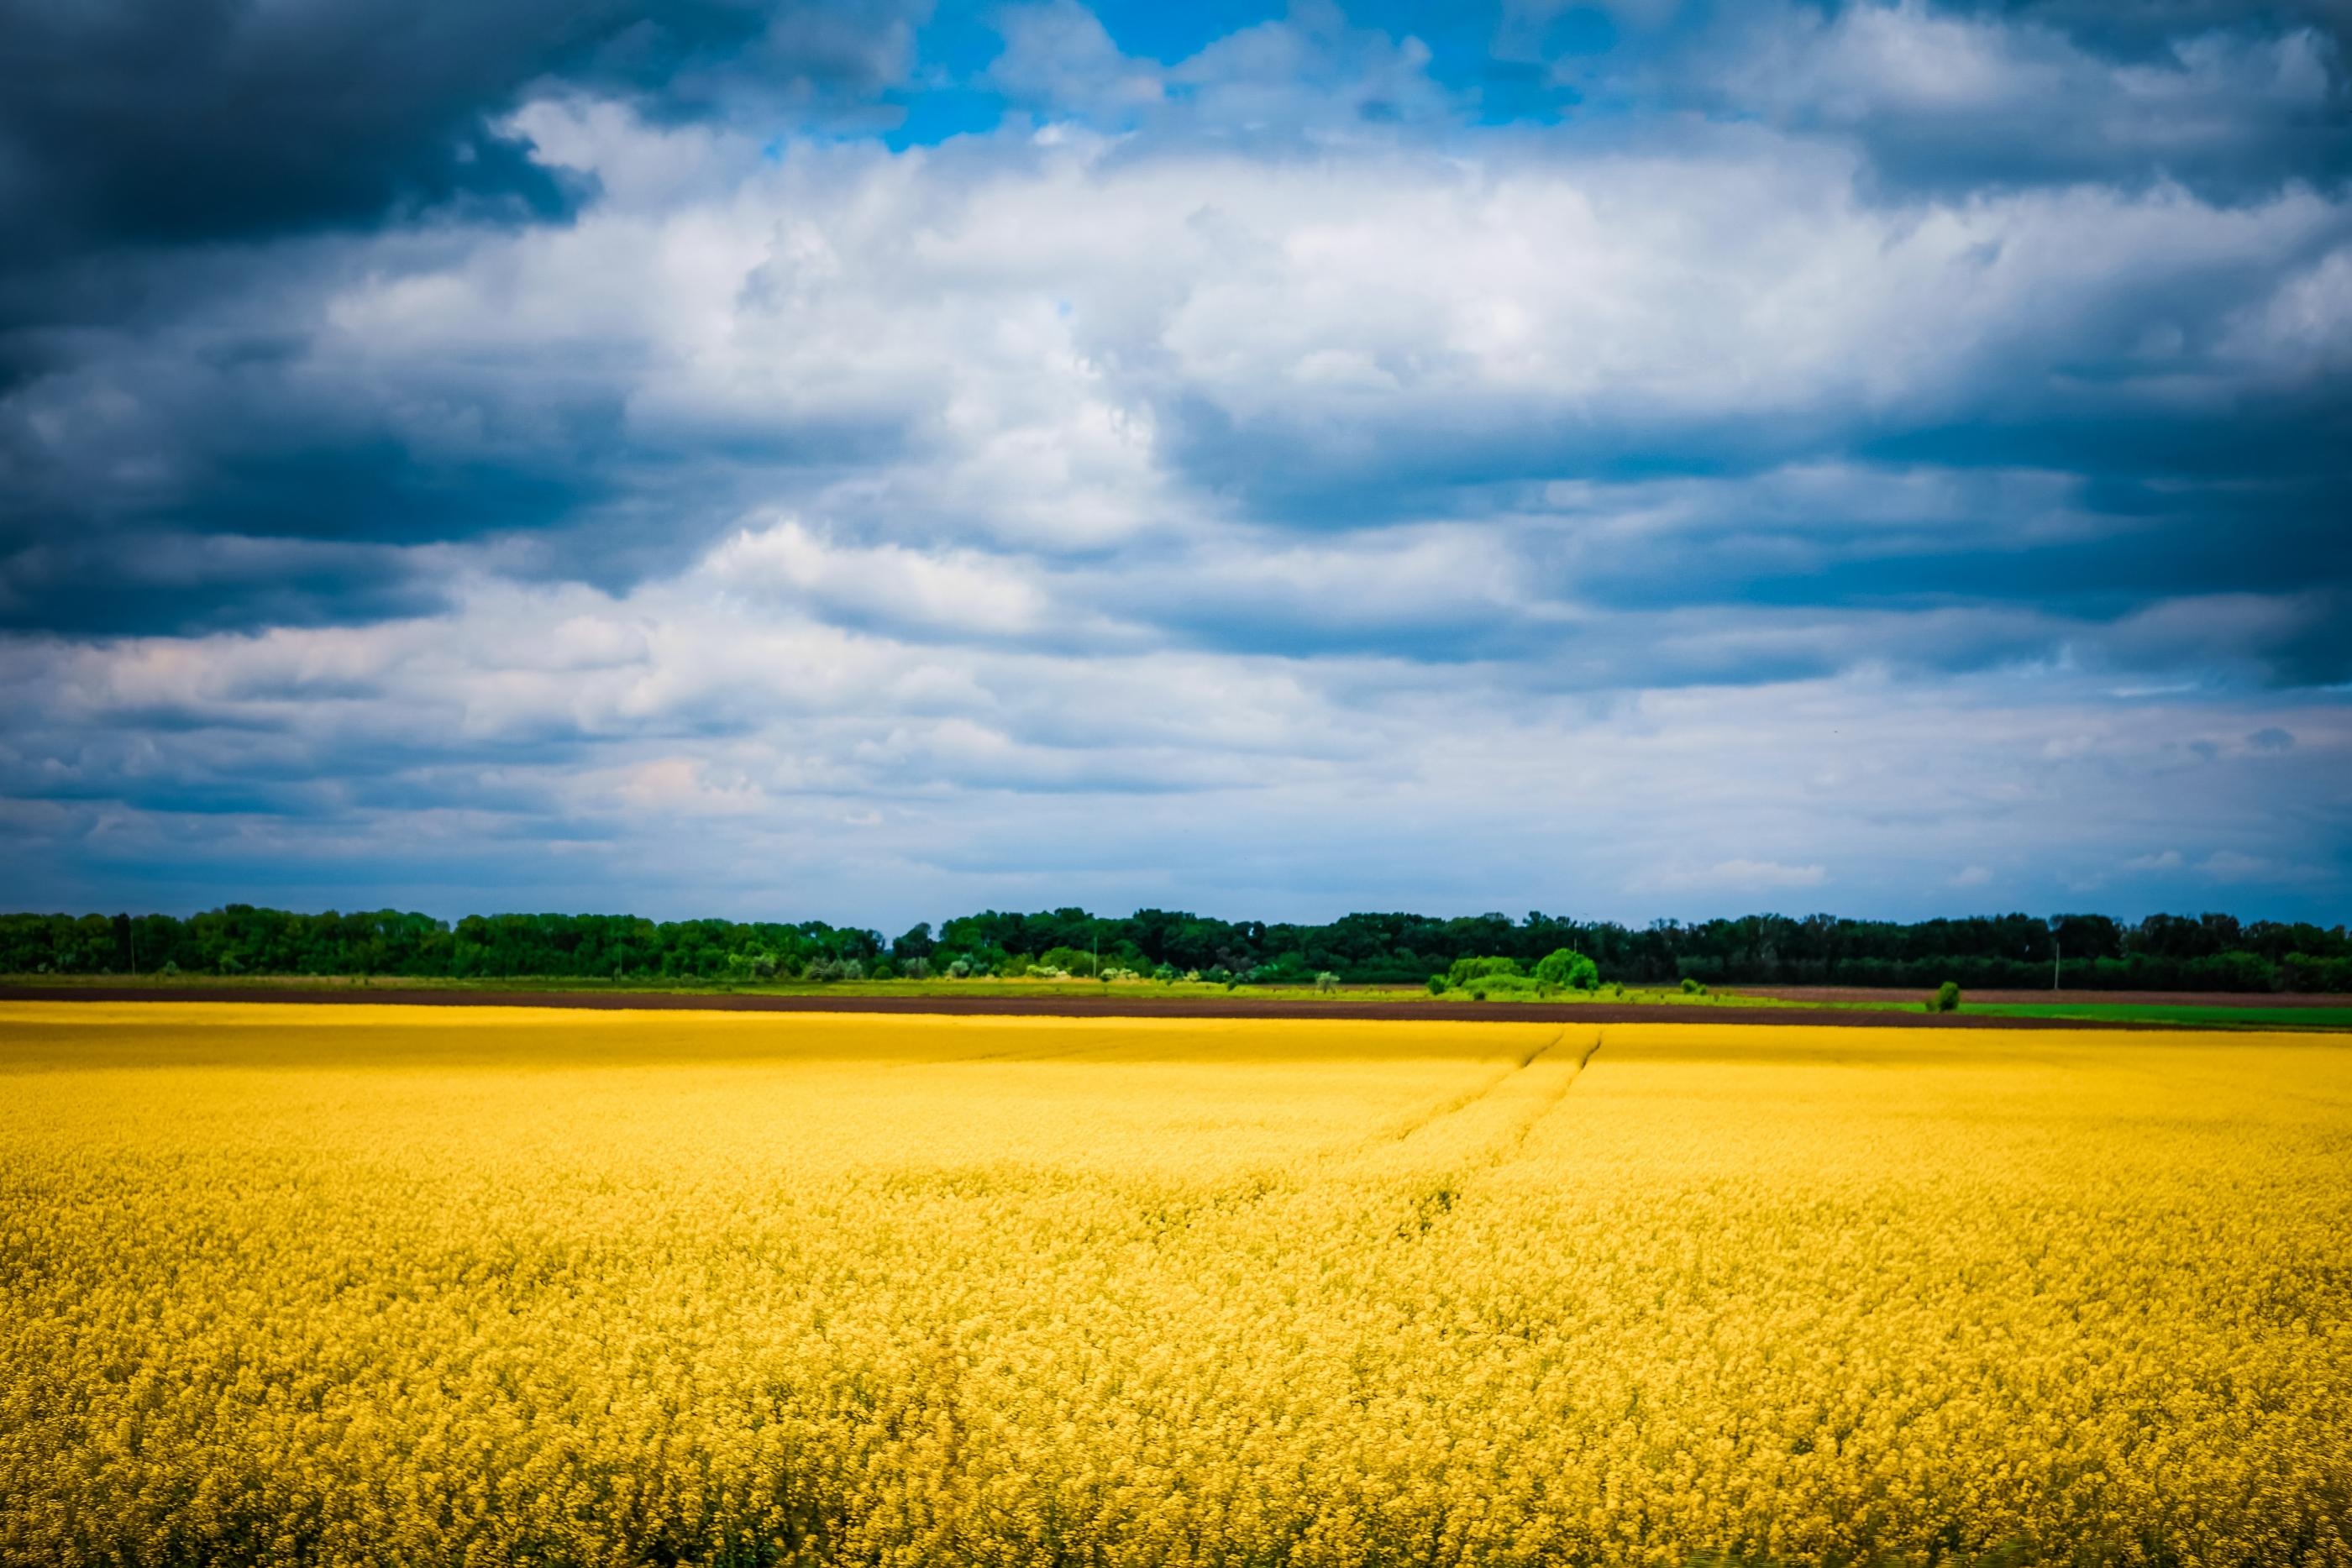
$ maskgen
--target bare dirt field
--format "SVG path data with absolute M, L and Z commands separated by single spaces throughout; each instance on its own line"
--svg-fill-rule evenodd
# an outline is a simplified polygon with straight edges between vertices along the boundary
M 2327 994 L 2199 992 L 2150 990 L 2030 989 L 1968 989 L 1964 999 L 1970 1003 L 2040 1005 L 2110 1005 L 2258 1008 L 2341 1008 L 2352 1006 L 2352 997 Z M 1738 994 L 1807 1003 L 1880 1003 L 1891 1008 L 1916 1005 L 1923 992 L 1910 989 L 1849 987 L 1742 987 L 1737 988 Z

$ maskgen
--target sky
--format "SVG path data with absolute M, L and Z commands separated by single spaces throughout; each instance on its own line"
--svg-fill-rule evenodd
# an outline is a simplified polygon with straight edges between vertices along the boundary
M 1526 909 L 1631 921 L 1771 910 L 1895 917 L 2062 908 L 2344 921 L 2352 889 L 2352 3 L 2085 0 L 2000 4 L 1077 5 L 561 0 L 0 0 L 0 848 L 8 908 L 576 910 L 901 925 L 982 907 L 1177 907 L 1264 919 Z

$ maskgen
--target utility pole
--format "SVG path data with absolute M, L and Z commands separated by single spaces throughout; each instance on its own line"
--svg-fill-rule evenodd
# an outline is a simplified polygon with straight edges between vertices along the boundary
M 2053 988 L 2054 993 L 2061 988 L 2061 980 L 2063 950 L 2057 939 L 2053 934 Z

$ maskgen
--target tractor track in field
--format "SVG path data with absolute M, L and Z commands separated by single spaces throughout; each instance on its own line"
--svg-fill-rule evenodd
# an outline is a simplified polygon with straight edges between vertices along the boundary
M 1615 1024 L 1655 1023 L 1821 1028 L 1884 1027 L 1982 1030 L 2166 1030 L 2177 1027 L 2157 1022 L 1958 1013 L 1937 1015 L 1917 1009 L 1664 1004 L 1320 1000 L 1276 1000 L 1237 996 L 1221 998 L 926 996 L 910 997 L 772 995 L 737 993 L 467 990 L 451 988 L 250 987 L 57 987 L 0 985 L 0 1001 L 121 1003 L 141 1002 L 533 1008 L 619 1010 L 1192 1019 L 1318 1019 L 1360 1021 Z
M 1509 1080 L 1524 1071 L 1559 1044 L 1567 1032 L 1563 1030 L 1549 1040 L 1519 1056 L 1508 1065 L 1498 1069 L 1470 1090 L 1454 1094 L 1403 1122 L 1373 1142 L 1404 1143 L 1433 1125 L 1486 1099 Z

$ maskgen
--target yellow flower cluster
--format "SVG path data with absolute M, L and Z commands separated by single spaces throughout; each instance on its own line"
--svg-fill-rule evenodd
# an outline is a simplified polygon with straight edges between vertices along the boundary
M 2315 1037 L 1463 1024 L 1065 1020 L 26 1004 L 0 1006 L 0 1563 L 25 1563 L 1369 1564 L 2009 1563 L 2352 1566 L 2352 1043 Z

